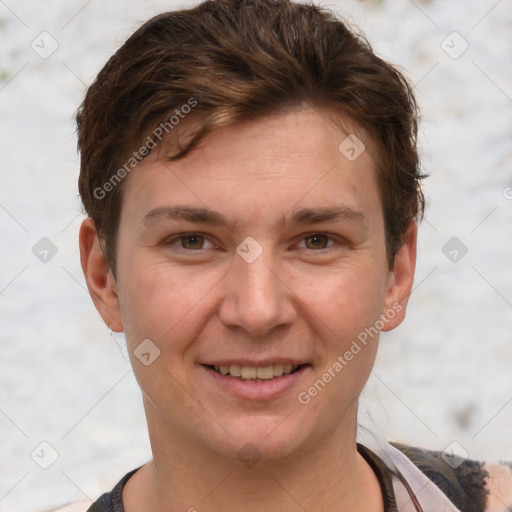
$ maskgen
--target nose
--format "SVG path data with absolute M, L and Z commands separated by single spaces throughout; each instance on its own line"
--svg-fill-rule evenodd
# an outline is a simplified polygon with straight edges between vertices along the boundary
M 254 336 L 263 336 L 278 327 L 291 326 L 297 318 L 297 312 L 294 306 L 294 296 L 285 272 L 274 262 L 270 250 L 262 253 L 255 261 L 248 263 L 239 257 L 235 257 L 234 266 L 223 281 L 224 287 L 224 292 L 219 312 L 220 320 L 226 328 L 242 328 Z

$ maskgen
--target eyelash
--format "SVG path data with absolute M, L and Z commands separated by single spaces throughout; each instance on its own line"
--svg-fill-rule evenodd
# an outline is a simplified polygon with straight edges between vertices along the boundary
M 312 252 L 321 252 L 326 253 L 336 248 L 336 245 L 343 245 L 343 242 L 337 237 L 332 236 L 328 233 L 314 232 L 302 236 L 300 242 L 305 241 L 308 237 L 313 237 L 318 235 L 327 237 L 328 242 L 334 242 L 334 243 L 324 248 L 318 249 L 313 249 L 303 248 Z M 174 236 L 171 238 L 165 240 L 162 245 L 167 246 L 172 246 L 176 242 L 188 237 L 194 237 L 196 236 L 208 241 L 217 247 L 219 246 L 211 241 L 207 236 L 200 233 L 191 232 L 193 233 L 186 233 Z M 183 247 L 175 246 L 176 249 L 180 251 L 184 251 L 188 253 L 200 252 L 208 249 L 203 249 L 203 248 L 195 250 L 189 249 Z

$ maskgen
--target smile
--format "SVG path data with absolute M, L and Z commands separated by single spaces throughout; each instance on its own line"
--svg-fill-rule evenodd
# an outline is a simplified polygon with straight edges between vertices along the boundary
M 295 372 L 302 365 L 294 364 L 276 364 L 263 367 L 256 367 L 237 365 L 231 365 L 227 366 L 219 365 L 208 366 L 218 373 L 240 379 L 241 380 L 268 380 Z
M 233 360 L 227 361 L 210 361 L 200 366 L 206 379 L 206 389 L 214 389 L 243 400 L 258 401 L 263 401 L 275 399 L 286 394 L 294 397 L 293 388 L 301 389 L 306 385 L 301 383 L 310 380 L 313 369 L 311 363 L 302 363 L 298 361 L 280 360 L 273 362 L 268 360 L 256 362 L 248 360 L 240 361 Z

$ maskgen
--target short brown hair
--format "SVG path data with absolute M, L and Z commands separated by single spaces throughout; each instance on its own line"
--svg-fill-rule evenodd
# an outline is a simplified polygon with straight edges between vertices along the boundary
M 191 9 L 164 13 L 154 17 L 141 26 L 110 59 L 89 88 L 77 114 L 78 146 L 81 155 L 79 190 L 87 214 L 93 219 L 109 265 L 115 274 L 116 244 L 121 206 L 123 179 L 130 169 L 126 163 L 155 127 L 169 121 L 169 115 L 193 103 L 195 114 L 201 115 L 201 125 L 190 141 L 169 159 L 177 159 L 186 156 L 207 133 L 221 126 L 269 115 L 306 104 L 344 113 L 368 134 L 377 153 L 376 163 L 385 224 L 387 257 L 390 269 L 411 220 L 423 214 L 425 202 L 419 182 L 422 178 L 416 144 L 418 109 L 411 87 L 401 72 L 375 55 L 365 37 L 348 28 L 334 13 L 316 6 L 294 3 L 288 0 L 208 0 Z

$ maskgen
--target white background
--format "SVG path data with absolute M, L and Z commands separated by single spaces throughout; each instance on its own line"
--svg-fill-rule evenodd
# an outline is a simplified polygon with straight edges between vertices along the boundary
M 147 461 L 150 455 L 140 393 L 124 356 L 98 316 L 87 293 L 79 264 L 77 237 L 81 216 L 77 190 L 78 163 L 73 117 L 85 91 L 107 59 L 141 23 L 158 12 L 184 6 L 189 2 L 95 0 L 89 1 L 4 1 L 0 2 L 0 139 L 1 143 L 0 218 L 2 257 L 0 271 L 1 344 L 0 369 L 0 511 L 43 510 L 69 501 L 91 499 L 113 486 L 126 472 Z M 423 114 L 420 142 L 424 168 L 432 174 L 424 186 L 431 202 L 420 230 L 419 257 L 416 282 L 405 323 L 394 332 L 383 334 L 376 368 L 361 400 L 361 423 L 389 439 L 442 450 L 455 440 L 473 459 L 512 459 L 512 246 L 512 188 L 511 127 L 512 115 L 511 56 L 512 0 L 386 1 L 321 2 L 344 13 L 366 33 L 377 54 L 401 66 L 415 86 Z M 30 46 L 46 30 L 60 45 L 51 56 L 43 60 Z M 59 456 L 45 471 L 29 455 L 45 440 Z M 48 237 L 59 251 L 47 263 L 40 262 L 31 249 L 42 237 Z M 441 250 L 455 236 L 467 247 L 467 253 L 454 264 Z M 457 53 L 468 43 L 467 51 L 454 60 L 442 48 Z M 36 454 L 43 450 L 48 463 L 51 449 L 38 447 Z

